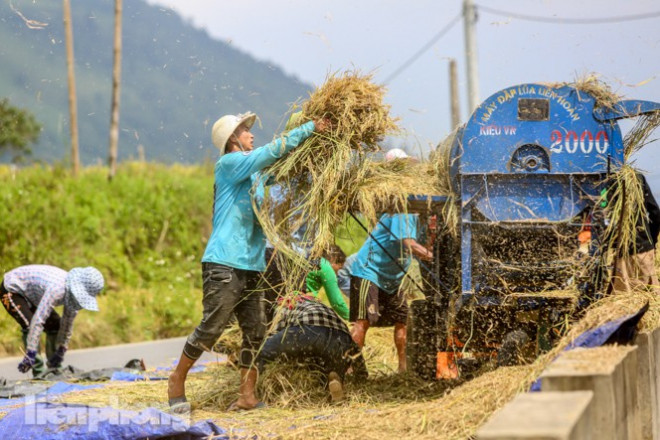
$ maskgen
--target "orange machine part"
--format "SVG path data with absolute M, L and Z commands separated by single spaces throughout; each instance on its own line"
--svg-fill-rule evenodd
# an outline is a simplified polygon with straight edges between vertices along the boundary
M 447 352 L 437 352 L 436 379 L 455 379 L 459 377 L 459 372 L 455 361 L 463 355 L 461 353 Z

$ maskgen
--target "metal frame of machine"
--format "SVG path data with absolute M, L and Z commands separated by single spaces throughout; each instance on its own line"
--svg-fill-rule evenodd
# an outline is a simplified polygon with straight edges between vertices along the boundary
M 609 173 L 624 162 L 624 145 L 617 119 L 635 116 L 660 109 L 660 104 L 647 101 L 621 101 L 610 107 L 602 107 L 590 93 L 568 85 L 523 84 L 504 89 L 492 95 L 476 109 L 467 123 L 458 130 L 450 151 L 450 175 L 456 200 L 441 196 L 411 196 L 408 211 L 420 213 L 421 222 L 430 225 L 429 219 L 436 218 L 435 226 L 430 226 L 436 258 L 428 272 L 429 298 L 412 306 L 418 325 L 411 326 L 409 349 L 412 367 L 424 376 L 455 377 L 458 373 L 455 360 L 457 352 L 489 356 L 508 344 L 532 342 L 535 353 L 552 345 L 552 329 L 570 307 L 564 298 L 555 298 L 546 293 L 553 288 L 561 289 L 571 277 L 567 260 L 577 249 L 577 234 L 589 223 L 594 244 L 604 227 L 597 203 Z M 442 220 L 447 203 L 456 203 L 460 216 L 460 238 L 452 237 Z M 592 274 L 582 288 L 586 294 L 601 290 L 605 280 Z M 597 258 L 597 245 L 591 244 L 591 256 Z

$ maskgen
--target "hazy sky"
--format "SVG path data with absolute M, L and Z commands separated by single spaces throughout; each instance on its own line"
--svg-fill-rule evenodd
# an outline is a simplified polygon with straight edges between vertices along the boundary
M 387 100 L 409 134 L 408 148 L 411 152 L 437 144 L 450 130 L 448 60 L 454 57 L 458 63 L 463 121 L 468 117 L 461 0 L 147 0 L 151 3 L 175 9 L 196 26 L 205 28 L 211 36 L 225 41 L 259 59 L 269 61 L 305 81 L 315 85 L 321 85 L 329 72 L 356 68 L 363 72 L 374 72 L 376 82 L 387 82 L 389 91 Z M 480 102 L 502 88 L 525 82 L 548 82 L 571 81 L 584 74 L 597 73 L 617 92 L 627 97 L 660 101 L 660 1 L 652 0 L 474 0 L 478 9 L 477 38 Z M 650 145 L 641 155 L 642 168 L 653 174 L 652 179 L 660 184 L 660 146 Z M 612 20 L 603 24 L 588 24 L 594 19 L 631 17 L 645 14 L 653 18 L 622 21 Z M 412 65 L 406 62 L 425 47 L 429 47 Z M 432 44 L 428 44 L 452 22 L 451 28 Z M 529 20 L 534 17 L 550 19 L 550 23 Z M 403 66 L 409 66 L 397 75 L 392 75 Z

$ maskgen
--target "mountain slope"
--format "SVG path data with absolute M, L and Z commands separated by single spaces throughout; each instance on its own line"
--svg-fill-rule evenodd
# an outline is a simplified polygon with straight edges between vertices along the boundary
M 210 140 L 210 127 L 220 115 L 253 110 L 260 116 L 263 127 L 255 130 L 256 144 L 267 143 L 282 124 L 282 120 L 291 103 L 306 96 L 311 88 L 297 79 L 286 75 L 278 67 L 258 61 L 183 21 L 176 13 L 146 4 L 141 0 L 124 1 L 123 30 L 122 90 L 120 116 L 119 159 L 137 156 L 138 145 L 144 146 L 147 159 L 168 162 L 197 162 L 217 154 Z M 40 142 L 33 149 L 33 158 L 47 161 L 67 159 L 69 152 L 67 84 L 61 2 L 13 2 L 13 7 L 26 18 L 47 24 L 43 29 L 30 29 L 8 1 L 0 7 L 0 61 L 0 97 L 8 97 L 13 105 L 29 109 L 45 127 Z M 111 87 L 113 20 L 113 0 L 73 0 L 72 5 L 76 67 L 76 80 L 81 158 L 84 163 L 104 161 L 107 156 Z

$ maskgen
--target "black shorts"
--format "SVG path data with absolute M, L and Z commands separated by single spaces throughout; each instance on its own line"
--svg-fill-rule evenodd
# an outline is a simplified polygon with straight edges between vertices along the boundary
M 408 307 L 405 296 L 400 289 L 396 294 L 391 294 L 385 291 L 369 280 L 351 276 L 350 299 L 350 322 L 354 322 L 358 320 L 368 320 L 371 326 L 382 327 L 407 323 Z
M 240 368 L 250 368 L 265 335 L 265 325 L 262 300 L 262 292 L 256 288 L 260 277 L 260 272 L 238 269 L 216 263 L 202 262 L 203 291 L 203 316 L 201 322 L 188 338 L 183 352 L 191 359 L 198 359 L 204 351 L 210 351 L 229 323 L 234 313 L 242 333 L 242 343 L 239 364 Z

